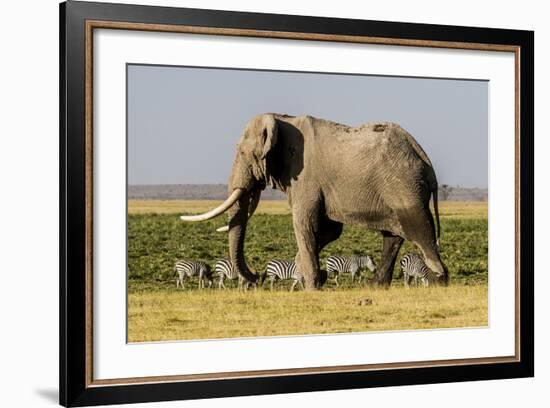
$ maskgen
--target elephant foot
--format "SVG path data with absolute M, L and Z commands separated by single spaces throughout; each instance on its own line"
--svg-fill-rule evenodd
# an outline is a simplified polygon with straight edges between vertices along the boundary
M 321 287 L 321 286 L 317 280 L 316 280 L 312 282 L 308 282 L 306 281 L 304 285 L 304 290 L 307 291 L 316 291 L 320 289 Z
M 328 278 L 328 274 L 326 270 L 320 269 L 316 278 L 316 287 L 319 288 L 323 286 L 326 282 Z

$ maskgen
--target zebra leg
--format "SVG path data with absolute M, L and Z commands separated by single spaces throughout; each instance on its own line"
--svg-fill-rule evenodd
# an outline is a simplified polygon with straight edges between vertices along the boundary
M 225 289 L 224 280 L 224 275 L 222 275 L 224 274 L 220 275 L 219 282 L 219 289 L 221 290 L 222 288 Z
M 273 289 L 274 279 L 270 277 L 270 290 L 273 291 Z
M 338 286 L 339 288 L 338 278 L 339 276 L 339 272 L 335 272 L 334 282 L 337 288 Z
M 400 249 L 403 242 L 403 238 L 395 235 L 387 231 L 382 231 L 383 239 L 383 249 L 380 264 L 375 275 L 374 282 L 378 285 L 387 287 L 391 284 L 395 262 Z
M 250 282 L 246 280 L 241 276 L 239 276 L 238 281 L 238 288 L 240 292 L 241 290 L 244 292 L 245 292 L 249 289 L 250 283 Z
M 407 273 L 405 273 L 403 274 L 404 278 L 404 284 L 407 289 L 410 287 L 409 284 L 409 277 Z
M 353 267 L 350 272 L 351 276 L 351 282 L 353 285 L 355 278 L 355 277 L 358 272 L 358 268 Z

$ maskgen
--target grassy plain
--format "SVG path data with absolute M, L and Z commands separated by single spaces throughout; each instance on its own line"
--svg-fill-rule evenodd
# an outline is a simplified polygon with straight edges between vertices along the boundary
M 302 291 L 288 293 L 288 284 L 283 283 L 273 293 L 266 289 L 244 293 L 235 289 L 197 291 L 195 282 L 191 290 L 175 290 L 173 266 L 177 258 L 201 259 L 213 266 L 216 260 L 227 256 L 227 234 L 214 231 L 218 227 L 224 225 L 225 217 L 199 223 L 182 223 L 176 215 L 202 212 L 215 206 L 219 201 L 148 200 L 128 202 L 128 337 L 130 342 L 167 340 L 303 334 L 482 326 L 487 325 L 487 202 L 440 202 L 443 234 L 441 241 L 442 256 L 450 271 L 452 284 L 448 287 L 415 288 L 407 290 L 403 287 L 399 270 L 396 265 L 394 283 L 389 291 L 351 284 L 347 278 L 340 278 L 341 286 L 337 289 L 329 280 L 321 292 L 307 293 Z M 248 263 L 258 271 L 263 271 L 268 261 L 275 258 L 292 259 L 296 252 L 291 216 L 286 202 L 263 200 L 260 204 L 247 230 L 246 254 Z M 340 239 L 330 244 L 321 254 L 322 266 L 329 254 L 370 254 L 379 262 L 382 240 L 379 233 L 347 225 Z M 406 242 L 399 256 L 414 248 Z M 368 305 L 359 305 L 362 299 L 369 299 Z
M 171 340 L 307 334 L 336 333 L 487 326 L 487 285 L 454 285 L 446 288 L 441 287 L 415 288 L 408 290 L 401 286 L 389 290 L 359 287 L 340 289 L 327 289 L 317 292 L 277 290 L 263 290 L 243 292 L 236 290 L 193 290 L 181 291 L 174 288 L 132 291 L 129 296 L 129 340 L 133 342 Z

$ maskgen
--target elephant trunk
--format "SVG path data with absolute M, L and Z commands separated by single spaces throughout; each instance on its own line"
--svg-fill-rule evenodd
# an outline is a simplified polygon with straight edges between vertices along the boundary
M 229 213 L 230 218 L 229 223 L 229 248 L 230 258 L 233 265 L 239 273 L 242 276 L 248 281 L 253 283 L 257 281 L 258 277 L 256 274 L 251 273 L 246 264 L 244 253 L 244 245 L 248 216 L 248 211 L 250 199 L 250 194 L 245 192 L 230 210 Z

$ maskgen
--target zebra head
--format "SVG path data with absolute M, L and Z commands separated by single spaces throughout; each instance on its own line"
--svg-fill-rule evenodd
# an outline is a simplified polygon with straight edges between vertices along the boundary
M 371 257 L 367 255 L 368 256 L 360 256 L 359 259 L 360 266 L 368 268 L 371 272 L 374 272 L 375 271 L 377 267 L 374 261 Z

